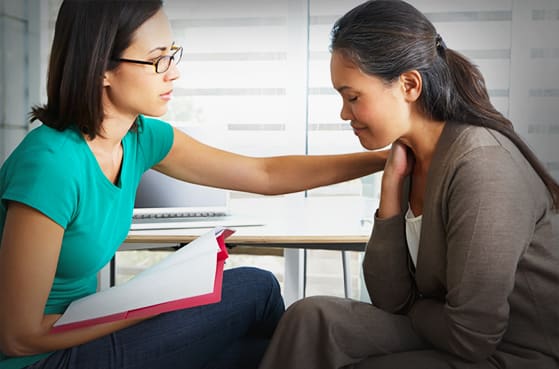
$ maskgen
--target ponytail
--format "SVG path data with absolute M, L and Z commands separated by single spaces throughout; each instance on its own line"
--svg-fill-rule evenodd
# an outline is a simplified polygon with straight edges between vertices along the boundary
M 447 64 L 450 73 L 452 84 L 457 94 L 455 116 L 452 120 L 492 129 L 501 133 L 513 142 L 531 165 L 546 186 L 552 197 L 554 211 L 559 211 L 559 184 L 549 173 L 535 154 L 514 130 L 513 124 L 498 111 L 493 106 L 488 95 L 484 79 L 479 69 L 459 53 L 445 47 L 441 53 Z

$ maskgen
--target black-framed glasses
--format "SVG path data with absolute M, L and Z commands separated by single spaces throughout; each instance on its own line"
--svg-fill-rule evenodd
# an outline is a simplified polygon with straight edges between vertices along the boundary
M 153 61 L 146 61 L 130 59 L 123 58 L 117 59 L 117 61 L 148 65 L 153 65 L 156 73 L 165 73 L 169 68 L 173 60 L 177 66 L 182 58 L 182 53 L 183 49 L 181 46 L 173 45 L 171 49 L 173 53 L 169 55 L 164 55 L 160 57 Z

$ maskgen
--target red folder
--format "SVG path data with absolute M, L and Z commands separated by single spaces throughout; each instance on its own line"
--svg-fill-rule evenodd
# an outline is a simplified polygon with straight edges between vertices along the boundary
M 61 332 L 83 327 L 126 319 L 151 317 L 162 313 L 214 303 L 221 301 L 221 296 L 223 275 L 224 263 L 228 257 L 228 253 L 225 244 L 225 239 L 235 232 L 229 229 L 215 229 L 216 240 L 220 250 L 217 252 L 216 269 L 214 283 L 212 292 L 195 296 L 178 299 L 170 301 L 112 314 L 90 319 L 82 320 L 70 323 L 57 325 L 51 329 L 51 333 Z

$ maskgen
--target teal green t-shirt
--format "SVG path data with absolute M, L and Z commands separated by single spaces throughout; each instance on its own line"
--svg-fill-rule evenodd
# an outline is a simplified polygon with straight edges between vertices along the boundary
M 97 286 L 97 274 L 111 259 L 126 237 L 130 227 L 136 191 L 142 174 L 165 157 L 173 144 L 173 130 L 169 124 L 158 120 L 139 116 L 137 131 L 129 131 L 122 141 L 123 159 L 118 183 L 114 184 L 107 179 L 82 135 L 75 128 L 59 131 L 43 125 L 29 132 L 4 163 L 0 170 L 0 239 L 3 232 L 8 201 L 16 201 L 37 209 L 64 228 L 64 233 L 56 273 L 45 309 L 45 314 L 62 313 L 72 301 L 96 292 Z M 0 369 L 11 369 L 22 368 L 48 355 L 46 354 L 15 358 L 8 358 L 0 353 Z

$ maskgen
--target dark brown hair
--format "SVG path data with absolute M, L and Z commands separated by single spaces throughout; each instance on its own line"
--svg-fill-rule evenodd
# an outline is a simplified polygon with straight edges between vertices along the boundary
M 30 120 L 39 120 L 45 125 L 60 130 L 73 126 L 93 138 L 100 134 L 100 125 L 104 118 L 104 111 L 102 102 L 103 76 L 105 71 L 114 69 L 118 65 L 116 61 L 131 43 L 134 33 L 144 22 L 155 14 L 162 6 L 162 0 L 65 0 L 60 7 L 56 22 L 48 72 L 47 91 L 48 101 L 46 105 L 33 107 Z
M 533 152 L 514 130 L 512 123 L 498 111 L 494 107 L 490 101 L 482 74 L 466 57 L 446 46 L 433 25 L 421 12 L 406 2 L 399 0 L 370 0 L 352 9 L 334 24 L 331 34 L 331 50 L 338 52 L 351 60 L 364 72 L 381 78 L 388 83 L 395 81 L 402 73 L 415 69 L 421 74 L 423 83 L 422 92 L 418 102 L 420 108 L 426 116 L 432 119 L 449 122 L 459 122 L 494 129 L 509 138 L 520 150 L 540 177 L 552 195 L 555 210 L 559 210 L 559 185 L 548 172 Z

